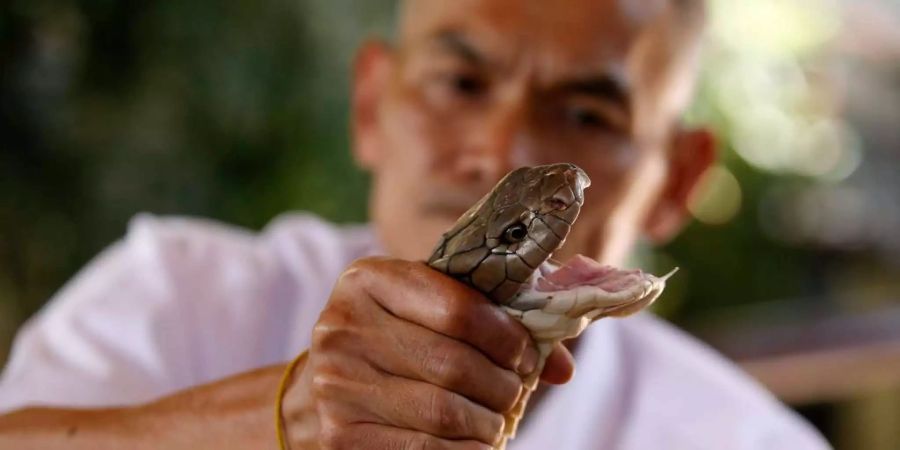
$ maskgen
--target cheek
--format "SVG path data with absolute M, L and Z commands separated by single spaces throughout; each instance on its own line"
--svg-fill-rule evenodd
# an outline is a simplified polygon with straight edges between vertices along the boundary
M 592 180 L 592 186 L 585 191 L 585 202 L 578 220 L 569 239 L 571 246 L 567 253 L 583 253 L 609 264 L 621 264 L 640 233 L 644 219 L 657 198 L 665 178 L 664 161 L 657 151 L 645 154 L 633 152 L 633 157 L 617 171 L 606 170 L 613 163 L 607 162 L 599 166 L 586 160 L 587 171 Z
M 622 198 L 626 195 L 630 185 L 640 178 L 643 155 L 636 147 L 629 142 L 621 141 L 612 141 L 583 152 L 576 156 L 573 161 L 584 169 L 591 179 L 591 186 L 586 190 L 584 212 L 592 217 L 601 216 L 607 216 L 622 203 Z
M 429 109 L 426 103 L 417 92 L 411 89 L 398 88 L 394 93 L 392 101 L 387 102 L 381 115 L 384 119 L 382 125 L 382 131 L 385 153 L 394 166 L 409 168 L 415 167 L 417 174 L 439 172 L 441 168 L 445 167 L 457 146 L 456 137 L 460 134 L 451 121 L 445 120 Z
M 384 153 L 389 164 L 407 166 L 415 165 L 422 166 L 427 165 L 429 154 L 428 150 L 430 146 L 429 129 L 422 117 L 415 110 L 408 105 L 400 102 L 395 102 L 388 105 L 382 113 L 382 132 L 384 147 Z
M 381 112 L 380 137 L 383 148 L 383 159 L 374 172 L 373 188 L 370 200 L 370 214 L 377 228 L 381 242 L 392 256 L 413 260 L 427 258 L 441 234 L 453 223 L 422 212 L 423 208 L 439 183 L 441 155 L 446 144 L 440 129 L 436 129 L 433 122 L 416 102 L 407 98 L 396 98 L 384 105 Z

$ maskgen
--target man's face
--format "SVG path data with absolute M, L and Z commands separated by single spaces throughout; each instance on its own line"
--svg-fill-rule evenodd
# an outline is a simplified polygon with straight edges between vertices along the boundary
M 666 1 L 540 0 L 410 0 L 407 4 L 396 49 L 375 46 L 364 49 L 357 66 L 354 127 L 357 159 L 375 175 L 370 213 L 386 249 L 394 256 L 410 259 L 426 259 L 441 234 L 504 175 L 515 167 L 571 161 L 586 170 L 592 181 L 582 213 L 563 250 L 564 254 L 583 253 L 609 263 L 619 263 L 646 224 L 665 203 L 673 172 L 671 148 L 673 124 L 684 101 L 687 79 L 672 53 L 673 33 L 679 33 L 674 10 Z

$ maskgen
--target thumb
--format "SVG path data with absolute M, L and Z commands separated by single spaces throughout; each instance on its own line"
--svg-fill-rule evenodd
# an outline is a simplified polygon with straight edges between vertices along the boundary
M 557 343 L 550 355 L 548 357 L 543 371 L 541 375 L 541 380 L 547 383 L 554 384 L 562 384 L 566 383 L 573 377 L 575 370 L 575 365 L 574 358 L 568 349 L 561 343 Z

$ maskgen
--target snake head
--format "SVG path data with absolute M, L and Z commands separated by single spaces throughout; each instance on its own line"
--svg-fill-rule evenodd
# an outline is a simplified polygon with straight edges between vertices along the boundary
M 501 305 L 510 300 L 541 264 L 545 262 L 563 243 L 579 213 L 584 201 L 584 189 L 590 185 L 590 180 L 583 170 L 572 164 L 562 163 L 540 166 L 519 168 L 509 173 L 494 188 L 460 218 L 457 222 L 441 239 L 428 261 L 429 265 L 474 287 Z

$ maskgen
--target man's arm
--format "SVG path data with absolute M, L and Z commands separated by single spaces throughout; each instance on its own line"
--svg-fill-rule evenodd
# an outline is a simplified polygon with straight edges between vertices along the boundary
M 165 448 L 170 450 L 203 448 L 230 449 L 277 449 L 273 414 L 276 391 L 285 365 L 277 365 L 242 374 L 180 392 L 142 406 L 84 410 L 44 408 L 28 408 L 0 416 L 0 449 L 60 449 L 77 450 L 132 449 L 136 450 Z
M 162 219 L 142 215 L 131 221 L 127 235 L 97 256 L 63 287 L 18 333 L 0 380 L 0 414 L 31 405 L 94 408 L 143 404 L 181 390 L 284 361 L 308 345 L 308 333 L 323 304 L 332 281 L 288 277 L 271 236 L 242 233 L 218 225 L 187 219 Z M 333 250 L 331 246 L 323 246 L 310 254 Z
M 536 353 L 524 328 L 478 293 L 420 263 L 385 259 L 371 259 L 355 262 L 340 279 L 315 328 L 308 363 L 299 365 L 285 397 L 284 414 L 288 436 L 294 449 L 355 448 L 393 448 L 486 449 L 498 437 L 503 424 L 502 413 L 512 406 L 521 389 L 520 375 L 530 372 L 527 352 Z M 139 407 L 89 410 L 27 409 L 0 416 L 0 449 L 211 448 L 234 449 L 275 448 L 274 404 L 283 366 L 272 366 L 185 391 Z M 562 349 L 548 360 L 543 379 L 553 382 L 566 382 L 574 369 L 569 354 Z
M 127 236 L 94 259 L 19 333 L 0 383 L 0 415 L 0 437 L 0 449 L 41 448 L 274 448 L 274 399 L 281 371 L 279 366 L 244 372 L 289 357 L 281 349 L 292 345 L 289 341 L 273 348 L 267 313 L 276 309 L 251 294 L 267 292 L 276 259 L 264 252 L 266 240 L 197 221 L 161 219 L 143 215 L 132 221 Z M 294 310 L 282 309 L 270 314 L 296 314 Z M 254 315 L 248 309 L 262 310 Z

